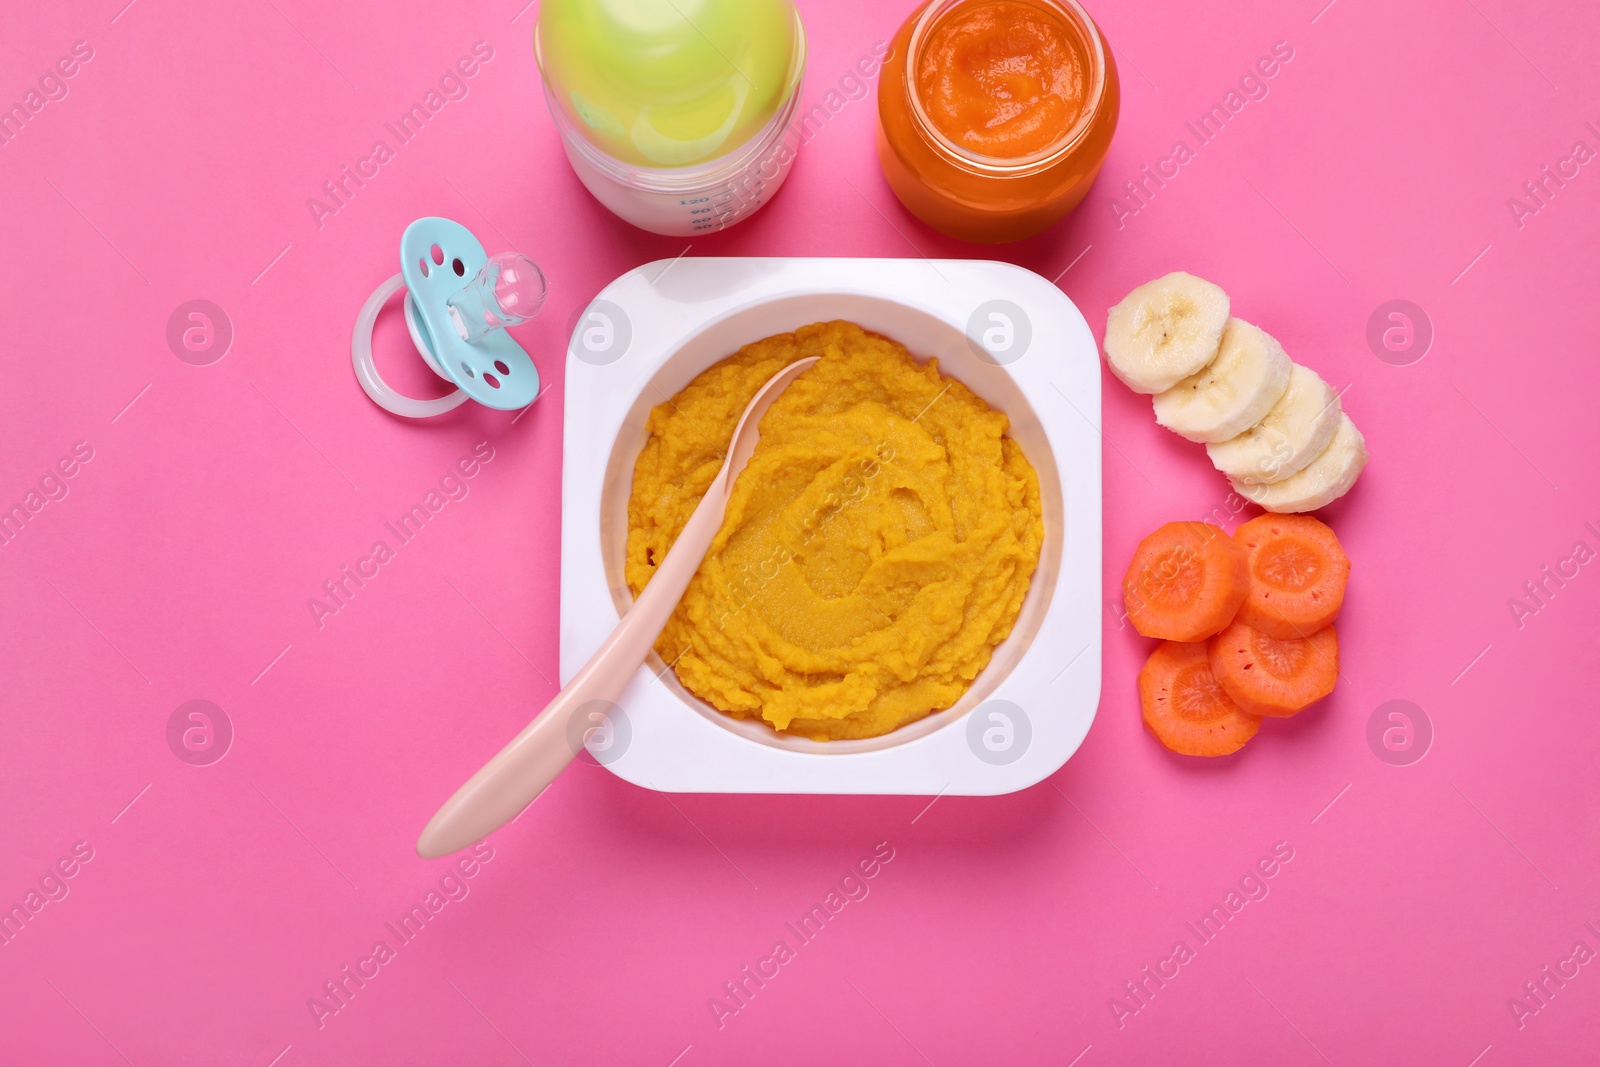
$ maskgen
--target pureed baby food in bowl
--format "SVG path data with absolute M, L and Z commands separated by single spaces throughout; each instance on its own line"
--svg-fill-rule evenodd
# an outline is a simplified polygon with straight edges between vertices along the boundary
M 1037 565 L 1044 532 L 1037 473 L 1007 431 L 1008 421 L 963 384 L 940 374 L 935 360 L 920 364 L 898 342 L 837 319 L 755 341 L 706 370 L 649 415 L 649 435 L 635 463 L 629 507 L 627 581 L 635 596 L 645 587 L 714 477 L 745 405 L 774 373 L 800 358 L 821 357 L 773 405 L 760 423 L 761 439 L 731 493 L 723 525 L 655 649 L 694 695 L 739 719 L 760 718 L 780 730 L 819 741 L 876 737 L 957 703 L 1012 629 Z
M 650 264 L 611 283 L 575 321 L 566 377 L 562 576 L 562 670 L 568 677 L 605 638 L 672 537 L 672 517 L 699 495 L 697 464 L 720 461 L 713 448 L 692 459 L 692 418 L 710 438 L 724 408 L 738 408 L 742 390 L 799 352 L 767 352 L 767 369 L 725 362 L 745 345 L 800 331 L 767 347 L 835 348 L 790 388 L 802 390 L 761 445 L 730 510 L 743 508 L 696 579 L 705 596 L 687 595 L 674 626 L 699 622 L 718 639 L 746 644 L 736 655 L 706 656 L 687 686 L 668 657 L 654 656 L 619 699 L 615 744 L 595 757 L 629 781 L 661 790 L 987 794 L 1023 788 L 1059 767 L 1083 739 L 1099 698 L 1099 353 L 1082 317 L 1060 291 L 1031 273 L 1006 264 L 953 261 L 684 259 L 667 271 Z M 843 686 L 893 679 L 874 714 L 815 715 L 825 697 L 802 685 L 772 705 L 789 730 L 764 717 L 774 686 L 741 709 L 733 701 L 751 661 L 751 634 L 772 626 L 791 627 L 788 671 L 813 652 L 833 656 L 856 628 L 885 674 L 833 670 Z M 848 588 L 871 572 L 873 541 L 907 534 L 927 542 L 891 575 L 883 568 L 869 579 L 903 600 L 876 599 L 903 631 L 864 618 L 872 610 Z M 971 559 L 952 561 L 950 531 L 960 515 L 986 533 L 969 538 Z M 820 570 L 805 550 L 839 522 L 831 565 Z M 1015 350 L 993 354 L 972 339 L 995 335 L 996 314 L 1005 319 Z M 711 616 L 738 613 L 746 593 L 765 616 L 744 627 Z M 943 567 L 950 597 L 923 596 L 918 615 L 904 612 Z M 854 457 L 818 485 L 819 457 L 830 449 Z M 675 404 L 686 434 L 652 435 Z M 786 517 L 800 528 L 793 540 L 780 544 L 769 525 Z M 970 499 L 952 508 L 948 486 L 963 477 Z M 924 493 L 874 493 L 899 478 Z M 779 484 L 785 477 L 811 479 L 798 493 Z M 918 679 L 917 662 L 949 665 Z M 673 439 L 681 453 L 662 459 L 661 445 Z M 961 440 L 960 470 L 948 453 Z

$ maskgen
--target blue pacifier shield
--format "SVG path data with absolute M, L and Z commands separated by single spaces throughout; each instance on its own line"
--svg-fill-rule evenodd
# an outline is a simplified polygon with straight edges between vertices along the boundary
M 408 325 L 435 370 L 463 390 L 472 399 L 493 409 L 514 410 L 528 406 L 538 394 L 541 380 L 530 356 L 504 329 L 494 329 L 475 344 L 462 339 L 446 301 L 467 286 L 489 260 L 486 251 L 470 231 L 452 220 L 427 216 L 409 224 L 402 236 L 400 247 L 401 271 L 409 296 L 405 304 Z

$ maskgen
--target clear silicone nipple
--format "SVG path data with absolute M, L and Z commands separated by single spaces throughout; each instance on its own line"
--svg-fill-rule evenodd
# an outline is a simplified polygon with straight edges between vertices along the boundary
M 465 287 L 445 300 L 450 316 L 461 338 L 469 343 L 476 343 L 494 330 L 522 323 L 538 314 L 547 296 L 547 282 L 540 268 L 532 259 L 518 252 L 503 252 L 489 258 L 485 265 Z

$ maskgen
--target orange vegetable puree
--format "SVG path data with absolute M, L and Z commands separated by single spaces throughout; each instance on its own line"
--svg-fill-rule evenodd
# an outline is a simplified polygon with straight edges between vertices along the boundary
M 708 369 L 649 415 L 649 436 L 634 465 L 625 578 L 636 595 L 650 579 L 719 469 L 738 417 L 769 376 L 799 357 L 821 357 L 778 397 L 760 423 L 760 442 L 731 490 L 723 526 L 655 647 L 688 690 L 735 718 L 762 718 L 775 729 L 819 740 L 875 737 L 957 702 L 1012 629 L 1039 558 L 1043 534 L 1038 476 L 1008 431 L 1008 420 L 959 382 L 942 376 L 935 360 L 919 364 L 900 343 L 839 320 L 756 341 Z
M 1025 0 L 990 0 L 954 10 L 933 28 L 915 71 L 918 95 L 927 116 L 938 131 L 961 148 L 979 155 L 1008 159 L 1025 157 L 1047 150 L 1072 128 L 1084 111 L 1088 61 L 1080 37 L 1056 15 Z

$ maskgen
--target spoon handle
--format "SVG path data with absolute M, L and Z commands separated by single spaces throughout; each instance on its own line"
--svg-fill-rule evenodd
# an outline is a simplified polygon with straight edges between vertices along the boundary
M 641 593 L 600 648 L 533 721 L 462 786 L 433 816 L 418 839 L 417 853 L 424 858 L 437 858 L 468 846 L 509 821 L 537 797 L 572 760 L 585 742 L 587 732 L 622 692 L 648 654 L 686 590 L 722 524 L 731 486 L 754 450 L 760 417 L 788 384 L 817 361 L 817 356 L 798 360 L 771 377 L 750 402 L 734 430 L 723 465 Z
M 691 545 L 708 545 L 723 521 L 728 471 L 726 465 L 711 485 L 677 539 L 687 551 L 668 554 L 610 636 L 533 721 L 464 784 L 433 816 L 418 839 L 417 852 L 424 858 L 436 858 L 467 847 L 509 821 L 537 797 L 576 756 L 587 736 L 633 677 L 635 668 L 642 663 L 686 590 L 705 553 L 687 550 Z

